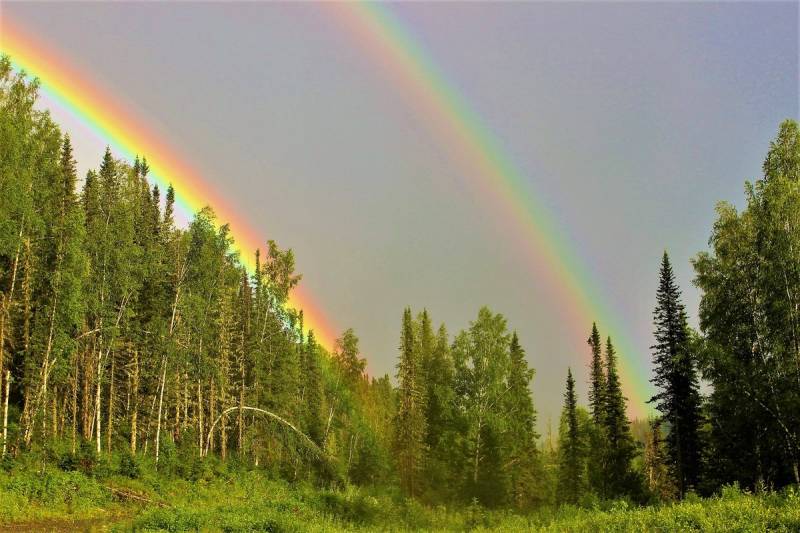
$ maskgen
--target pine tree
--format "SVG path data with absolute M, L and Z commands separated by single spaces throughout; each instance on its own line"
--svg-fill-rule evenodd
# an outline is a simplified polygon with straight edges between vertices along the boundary
M 575 390 L 575 383 L 570 368 L 568 370 L 562 417 L 566 422 L 566 433 L 561 436 L 559 443 L 559 456 L 557 490 L 557 497 L 560 503 L 577 503 L 582 495 L 584 484 L 584 469 L 583 458 L 584 452 L 582 448 L 577 411 L 577 398 Z
M 406 308 L 403 316 L 400 349 L 400 358 L 397 366 L 398 372 L 397 410 L 394 427 L 394 450 L 402 487 L 407 494 L 414 496 L 421 491 L 422 473 L 425 457 L 425 439 L 426 430 L 425 423 L 424 384 L 421 361 L 415 349 L 418 345 L 415 339 L 413 321 L 410 308 Z
M 656 308 L 654 312 L 655 344 L 652 348 L 655 375 L 651 380 L 660 390 L 650 401 L 656 404 L 669 428 L 666 438 L 666 448 L 670 470 L 675 479 L 681 498 L 698 482 L 700 462 L 700 444 L 698 435 L 700 402 L 696 364 L 690 349 L 686 315 L 668 256 L 666 251 L 662 258 Z

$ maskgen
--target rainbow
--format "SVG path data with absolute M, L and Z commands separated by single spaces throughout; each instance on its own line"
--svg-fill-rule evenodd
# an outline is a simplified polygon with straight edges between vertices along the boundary
M 503 150 L 496 138 L 466 100 L 445 77 L 429 53 L 423 49 L 385 4 L 343 2 L 329 4 L 362 48 L 374 54 L 375 61 L 389 72 L 392 81 L 403 85 L 404 92 L 423 113 L 449 153 L 470 175 L 481 177 L 475 183 L 484 199 L 492 203 L 497 213 L 507 213 L 506 223 L 521 241 L 520 252 L 534 266 L 544 266 L 552 285 L 559 288 L 565 310 L 577 338 L 586 338 L 592 321 L 597 321 L 602 332 L 613 337 L 621 362 L 621 373 L 631 415 L 641 417 L 648 413 L 644 401 L 652 395 L 646 372 L 621 324 L 599 292 L 590 272 L 564 238 L 553 217 L 532 189 L 526 178 Z M 252 253 L 263 241 L 222 199 L 214 189 L 172 149 L 98 88 L 88 84 L 86 75 L 72 68 L 52 50 L 46 49 L 6 23 L 0 36 L 0 50 L 9 55 L 17 69 L 23 69 L 40 78 L 41 88 L 51 100 L 71 113 L 125 158 L 132 159 L 137 153 L 146 155 L 154 181 L 165 188 L 171 182 L 175 188 L 177 207 L 187 219 L 212 200 L 220 220 L 228 221 L 245 265 L 252 272 L 254 268 Z M 289 305 L 304 311 L 307 328 L 313 329 L 325 347 L 333 347 L 334 328 L 300 286 L 294 292 Z
M 507 226 L 516 233 L 522 244 L 521 251 L 532 264 L 545 267 L 553 283 L 559 288 L 577 339 L 587 338 L 592 322 L 596 321 L 602 333 L 612 337 L 621 361 L 620 370 L 625 393 L 629 400 L 629 415 L 642 418 L 649 412 L 644 402 L 652 396 L 647 373 L 622 325 L 599 292 L 590 272 L 564 238 L 553 217 L 532 190 L 526 177 L 503 150 L 497 139 L 456 88 L 444 75 L 429 52 L 423 49 L 385 2 L 342 2 L 331 4 L 335 12 L 356 38 L 361 49 L 370 51 L 379 65 L 387 72 L 392 82 L 402 84 L 405 93 L 438 134 L 448 152 L 461 164 L 468 175 L 481 177 L 477 183 L 482 200 L 494 201 L 494 213 L 507 213 Z
M 19 28 L 11 25 L 6 18 L 0 30 L 0 52 L 8 55 L 15 70 L 24 71 L 38 78 L 41 92 L 50 100 L 74 116 L 101 139 L 108 143 L 114 152 L 130 161 L 137 155 L 145 155 L 151 170 L 148 177 L 164 191 L 169 184 L 174 186 L 176 211 L 188 221 L 200 209 L 212 203 L 219 221 L 228 223 L 243 265 L 252 274 L 255 270 L 254 250 L 264 247 L 264 240 L 257 230 L 248 225 L 232 208 L 225 203 L 222 196 L 168 144 L 159 138 L 129 111 L 118 105 L 110 95 L 88 82 L 89 78 L 83 72 L 79 72 L 53 50 L 32 39 Z M 291 293 L 289 306 L 303 310 L 306 330 L 313 329 L 319 343 L 332 350 L 335 337 L 335 329 L 303 287 L 299 286 Z

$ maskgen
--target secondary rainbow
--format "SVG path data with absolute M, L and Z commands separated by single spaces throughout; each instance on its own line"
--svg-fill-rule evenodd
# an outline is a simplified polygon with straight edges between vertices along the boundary
M 465 168 L 467 175 L 481 177 L 477 182 L 482 198 L 494 202 L 493 214 L 507 212 L 507 221 L 520 240 L 522 252 L 532 264 L 545 265 L 551 281 L 560 287 L 576 335 L 580 338 L 587 338 L 592 321 L 596 321 L 602 333 L 611 335 L 619 353 L 621 374 L 631 414 L 641 417 L 647 413 L 645 402 L 651 395 L 647 374 L 624 329 L 598 290 L 589 271 L 571 247 L 554 219 L 531 188 L 529 181 L 502 148 L 495 136 L 437 65 L 429 52 L 424 49 L 386 4 L 378 2 L 344 2 L 331 4 L 351 33 L 357 37 L 362 49 L 372 53 L 376 61 L 388 74 L 392 81 L 402 85 L 404 95 L 412 100 L 412 105 L 420 107 L 425 117 L 440 136 L 448 152 Z
M 228 206 L 221 195 L 167 143 L 156 135 L 131 113 L 116 103 L 111 96 L 92 83 L 86 73 L 78 71 L 53 50 L 32 39 L 19 28 L 10 24 L 6 18 L 0 27 L 0 52 L 8 55 L 15 70 L 23 70 L 39 79 L 40 89 L 51 101 L 71 114 L 111 147 L 117 154 L 131 161 L 137 155 L 145 156 L 151 169 L 149 178 L 164 190 L 171 183 L 175 190 L 177 210 L 188 220 L 203 206 L 212 205 L 220 221 L 229 225 L 244 266 L 252 273 L 255 266 L 254 251 L 259 247 L 264 248 L 265 239 L 257 230 L 249 225 Z M 303 310 L 306 329 L 313 329 L 319 342 L 330 350 L 333 346 L 335 330 L 308 293 L 300 286 L 293 291 L 289 303 L 291 307 Z

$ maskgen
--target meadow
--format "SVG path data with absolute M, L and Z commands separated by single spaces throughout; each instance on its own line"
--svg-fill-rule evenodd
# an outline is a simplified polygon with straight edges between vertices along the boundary
M 403 496 L 399 490 L 372 489 L 348 485 L 326 490 L 306 483 L 290 483 L 266 472 L 200 458 L 181 467 L 180 476 L 158 474 L 151 464 L 134 462 L 126 455 L 98 461 L 89 472 L 48 452 L 27 455 L 20 461 L 5 460 L 0 476 L 0 531 L 42 530 L 59 531 L 262 531 L 285 532 L 320 531 L 694 531 L 797 531 L 800 527 L 800 491 L 793 487 L 755 495 L 731 485 L 723 488 L 718 495 L 704 499 L 691 495 L 680 503 L 637 506 L 624 501 L 596 502 L 588 506 L 546 506 L 528 513 L 488 509 L 476 504 L 465 506 L 427 506 Z

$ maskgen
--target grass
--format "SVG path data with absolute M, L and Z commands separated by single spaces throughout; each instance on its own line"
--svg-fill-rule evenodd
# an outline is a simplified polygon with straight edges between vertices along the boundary
M 74 529 L 111 528 L 118 531 L 270 531 L 277 532 L 310 531 L 465 531 L 601 531 L 624 532 L 653 531 L 710 531 L 715 532 L 800 531 L 800 492 L 793 488 L 777 493 L 753 495 L 728 486 L 718 496 L 707 499 L 692 498 L 677 504 L 630 508 L 624 501 L 590 509 L 573 507 L 548 508 L 526 515 L 487 510 L 475 505 L 460 508 L 428 507 L 401 497 L 399 493 L 346 487 L 339 490 L 322 490 L 306 484 L 291 484 L 268 476 L 264 471 L 226 466 L 212 460 L 190 462 L 168 476 L 154 472 L 153 465 L 132 463 L 130 457 L 89 461 L 91 470 L 81 471 L 87 460 L 66 460 L 49 450 L 16 462 L 6 461 L 0 471 L 0 527 L 12 525 L 51 530 Z

